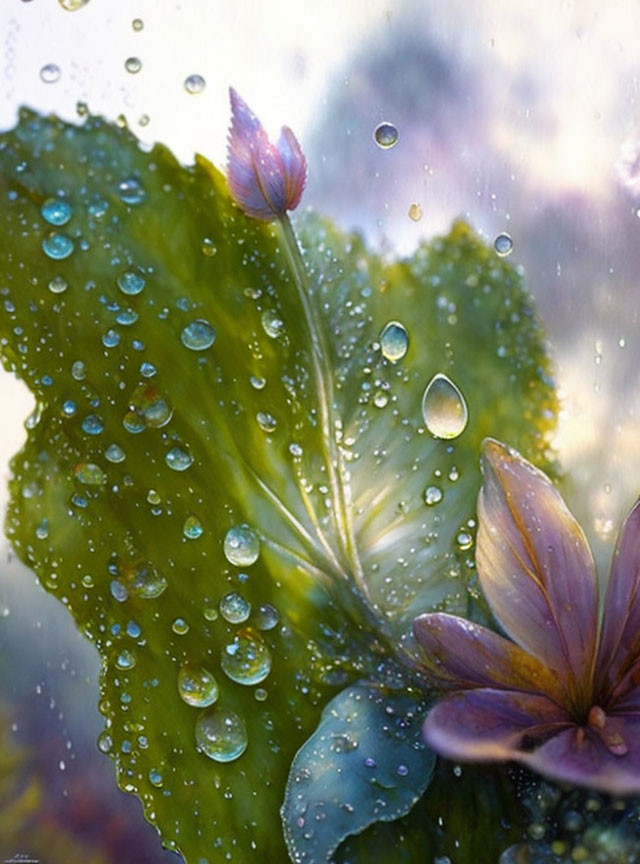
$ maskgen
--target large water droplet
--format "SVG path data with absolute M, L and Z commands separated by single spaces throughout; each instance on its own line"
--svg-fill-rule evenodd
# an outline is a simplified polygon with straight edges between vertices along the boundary
M 201 714 L 196 723 L 195 734 L 197 749 L 205 755 L 218 762 L 228 762 L 239 758 L 247 747 L 248 741 L 246 726 L 242 718 L 235 712 L 220 706 L 216 706 Z
M 61 78 L 61 70 L 56 64 L 48 63 L 41 68 L 39 74 L 42 81 L 48 84 L 55 83 Z
M 47 256 L 55 260 L 61 260 L 65 259 L 71 255 L 74 249 L 74 241 L 66 234 L 53 231 L 42 240 L 42 246 L 43 250 Z
M 249 617 L 251 610 L 251 605 L 249 601 L 241 595 L 236 592 L 230 592 L 222 597 L 219 606 L 220 612 L 223 618 L 230 623 L 236 624 L 245 622 Z
M 125 62 L 125 70 L 131 74 L 136 74 L 141 71 L 142 67 L 142 61 L 137 57 L 128 57 Z
M 201 351 L 207 349 L 214 343 L 216 334 L 215 330 L 209 322 L 203 319 L 198 319 L 185 327 L 181 334 L 181 340 L 184 346 L 195 351 Z
M 223 670 L 227 676 L 237 683 L 250 686 L 260 683 L 268 676 L 271 669 L 271 654 L 269 649 L 258 634 L 249 628 L 238 632 L 232 642 L 223 649 L 220 662 Z
M 193 456 L 187 451 L 180 447 L 174 447 L 167 452 L 165 456 L 165 462 L 172 470 L 179 471 L 184 471 L 190 467 L 193 462 Z
M 121 576 L 129 592 L 143 599 L 154 599 L 161 595 L 166 589 L 168 584 L 166 578 L 151 562 L 144 560 L 134 560 L 120 568 Z
M 511 237 L 508 233 L 499 233 L 494 240 L 494 251 L 501 257 L 506 257 L 513 251 L 513 241 Z
M 78 481 L 85 485 L 104 485 L 107 481 L 107 476 L 103 470 L 96 463 L 81 462 L 76 465 L 74 470 L 75 476 Z
M 407 352 L 409 343 L 409 335 L 404 325 L 396 321 L 391 321 L 385 325 L 380 335 L 380 344 L 382 353 L 385 358 L 393 363 L 397 362 L 405 356 Z
M 206 82 L 203 76 L 196 74 L 192 74 L 187 77 L 184 82 L 184 88 L 189 94 L 196 95 L 202 93 L 206 86 Z
M 117 280 L 118 286 L 123 293 L 129 295 L 135 295 L 140 293 L 143 289 L 145 285 L 145 279 L 138 273 L 132 270 L 129 270 L 119 276 Z
M 260 542 L 258 537 L 254 531 L 246 524 L 242 524 L 233 527 L 226 533 L 223 545 L 225 556 L 230 563 L 236 566 L 243 567 L 250 566 L 256 562 L 260 553 Z
M 465 399 L 455 384 L 445 374 L 439 373 L 432 378 L 425 390 L 422 402 L 422 412 L 427 429 L 434 437 L 444 439 L 451 439 L 460 435 L 464 430 L 468 421 L 468 411 Z
M 61 226 L 67 223 L 70 219 L 72 215 L 72 209 L 69 203 L 65 200 L 53 198 L 49 198 L 43 204 L 41 208 L 41 213 L 44 219 L 50 224 L 56 226 Z
M 182 666 L 178 675 L 178 691 L 184 702 L 191 706 L 201 708 L 209 707 L 217 700 L 219 692 L 218 684 L 213 674 L 203 665 L 187 663 Z
M 389 149 L 395 146 L 398 140 L 398 130 L 394 124 L 387 122 L 381 122 L 375 129 L 373 135 L 375 141 L 378 146 L 383 149 Z
M 104 420 L 99 415 L 93 414 L 89 414 L 82 420 L 82 428 L 85 433 L 91 435 L 100 435 L 104 430 Z

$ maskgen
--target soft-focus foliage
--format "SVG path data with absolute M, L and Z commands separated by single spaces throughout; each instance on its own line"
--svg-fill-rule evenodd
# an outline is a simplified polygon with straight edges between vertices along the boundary
M 128 132 L 92 118 L 79 128 L 24 112 L 18 129 L 0 138 L 0 335 L 5 365 L 25 379 L 38 401 L 25 448 L 14 461 L 8 530 L 16 550 L 73 615 L 104 658 L 101 708 L 107 723 L 99 746 L 113 756 L 122 789 L 136 792 L 167 843 L 193 861 L 285 860 L 284 840 L 276 828 L 291 758 L 318 725 L 321 707 L 336 689 L 364 676 L 401 687 L 417 659 L 410 633 L 411 619 L 426 609 L 467 610 L 473 570 L 474 508 L 480 481 L 476 450 L 485 435 L 505 435 L 531 457 L 543 461 L 556 406 L 540 329 L 516 271 L 479 242 L 464 224 L 402 262 L 387 263 L 319 218 L 305 217 L 298 226 L 314 291 L 315 319 L 308 320 L 288 273 L 278 233 L 238 211 L 220 174 L 205 160 L 183 169 L 162 146 L 145 153 Z M 451 377 L 467 401 L 469 425 L 455 441 L 436 440 L 426 431 L 421 402 L 426 385 L 439 372 Z M 320 330 L 329 348 L 320 382 L 312 373 L 310 344 Z M 391 321 L 409 336 L 401 356 L 382 334 Z M 318 405 L 330 390 L 330 426 L 323 429 Z

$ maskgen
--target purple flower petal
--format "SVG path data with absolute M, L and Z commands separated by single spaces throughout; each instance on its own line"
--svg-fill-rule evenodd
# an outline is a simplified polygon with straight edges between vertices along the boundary
M 419 616 L 413 623 L 414 634 L 424 651 L 422 659 L 429 675 L 442 687 L 460 689 L 483 687 L 545 694 L 557 701 L 562 701 L 563 691 L 557 679 L 542 662 L 515 644 L 488 629 L 461 618 L 443 613 L 432 613 Z
M 606 746 L 601 736 L 595 730 L 577 727 L 561 732 L 539 748 L 518 758 L 532 769 L 551 779 L 595 789 L 614 795 L 640 794 L 640 719 L 624 722 L 621 732 L 628 749 L 622 755 L 617 755 Z
M 247 214 L 255 218 L 271 221 L 298 205 L 306 179 L 306 159 L 292 131 L 284 127 L 278 146 L 274 146 L 269 140 L 260 121 L 232 87 L 230 93 L 232 120 L 228 143 L 228 181 L 231 192 L 236 202 Z
M 566 713 L 550 700 L 540 695 L 490 689 L 479 689 L 455 693 L 447 696 L 433 707 L 427 716 L 423 729 L 425 740 L 439 754 L 453 760 L 470 761 L 508 761 L 528 755 L 524 749 L 561 731 L 571 725 Z
M 596 687 L 605 694 L 611 693 L 615 687 L 618 694 L 640 682 L 640 674 L 634 682 L 633 668 L 640 660 L 640 499 L 629 513 L 621 530 L 613 557 L 610 576 L 605 599 L 601 637 L 596 669 Z M 620 687 L 621 678 L 626 678 L 625 686 Z
M 573 705 L 582 708 L 589 702 L 597 632 L 597 584 L 592 556 L 582 530 L 547 477 L 512 450 L 494 440 L 487 440 L 484 445 L 483 460 L 484 479 L 478 503 L 479 524 L 476 559 L 481 585 L 495 616 L 507 633 L 525 649 L 543 661 L 561 680 Z

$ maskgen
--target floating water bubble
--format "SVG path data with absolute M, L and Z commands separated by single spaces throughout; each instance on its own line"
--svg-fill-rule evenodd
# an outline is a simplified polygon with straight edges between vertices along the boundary
M 136 559 L 121 567 L 120 574 L 129 592 L 143 599 L 154 599 L 160 596 L 166 589 L 168 584 L 165 576 L 149 561 Z
M 374 129 L 373 136 L 374 140 L 379 147 L 383 149 L 389 149 L 393 147 L 397 144 L 399 135 L 396 127 L 394 124 L 387 122 L 382 122 Z
M 126 459 L 126 455 L 123 449 L 114 443 L 107 447 L 104 453 L 106 459 L 111 462 L 115 464 L 120 463 Z
M 268 676 L 271 669 L 271 654 L 268 648 L 259 635 L 249 628 L 238 632 L 231 643 L 226 645 L 222 652 L 220 661 L 223 670 L 227 676 L 237 683 L 250 686 L 260 683 Z
M 180 447 L 173 447 L 165 454 L 165 462 L 172 470 L 179 471 L 183 471 L 189 468 L 193 462 L 193 457 L 188 451 Z
M 422 209 L 419 203 L 415 202 L 410 205 L 408 213 L 409 216 L 412 221 L 417 222 L 421 219 L 423 214 Z
M 458 437 L 464 430 L 468 421 L 468 411 L 465 399 L 455 384 L 445 374 L 437 373 L 428 384 L 423 395 L 422 406 L 423 417 L 428 430 L 435 438 L 450 439 Z
M 142 203 L 146 197 L 146 192 L 140 181 L 134 177 L 123 179 L 118 185 L 118 193 L 122 201 L 129 205 L 136 205 Z
M 132 20 L 132 28 L 135 32 L 139 32 L 140 31 L 144 28 L 144 24 L 143 20 L 139 18 L 136 18 Z
M 380 345 L 383 356 L 388 360 L 394 363 L 402 359 L 407 353 L 409 342 L 409 336 L 407 331 L 403 324 L 397 321 L 391 321 L 386 324 L 380 335 Z
M 133 56 L 126 59 L 124 64 L 126 71 L 132 74 L 136 74 L 141 71 L 142 67 L 142 61 L 137 57 Z
M 200 74 L 192 74 L 187 77 L 184 82 L 184 88 L 189 94 L 196 95 L 202 93 L 206 86 L 206 80 Z
M 62 260 L 68 258 L 74 250 L 74 241 L 66 234 L 53 231 L 42 240 L 42 249 L 49 258 L 56 260 Z
M 139 294 L 143 289 L 145 285 L 145 279 L 138 273 L 132 270 L 128 270 L 117 278 L 117 285 L 123 293 L 130 296 Z
M 134 667 L 136 662 L 135 656 L 131 650 L 127 649 L 123 649 L 119 654 L 116 660 L 116 666 L 120 669 L 124 670 L 129 669 Z
M 183 345 L 193 351 L 201 351 L 206 349 L 213 345 L 216 335 L 215 329 L 209 322 L 203 319 L 198 319 L 185 327 L 181 334 L 181 340 Z
M 437 504 L 442 500 L 443 496 L 443 491 L 437 486 L 433 485 L 426 488 L 424 494 L 424 499 L 425 503 L 429 506 L 433 506 Z
M 266 334 L 271 338 L 277 338 L 282 335 L 284 328 L 284 323 L 279 314 L 274 309 L 266 309 L 261 316 L 261 323 Z
M 256 533 L 245 523 L 232 527 L 225 535 L 223 546 L 225 556 L 230 563 L 236 566 L 243 567 L 252 565 L 257 561 L 260 553 L 260 541 Z
M 119 332 L 111 327 L 102 337 L 102 343 L 105 347 L 110 348 L 116 347 L 119 343 L 121 338 Z
M 104 485 L 107 481 L 107 476 L 103 470 L 97 464 L 88 462 L 80 462 L 75 467 L 74 472 L 76 479 L 81 483 L 85 485 Z
M 269 412 L 258 412 L 256 415 L 257 422 L 263 432 L 267 433 L 271 433 L 275 431 L 277 424 L 276 419 Z
M 70 204 L 66 201 L 62 199 L 53 198 L 49 198 L 41 205 L 41 213 L 44 219 L 50 224 L 56 226 L 61 226 L 66 224 L 70 219 L 72 215 L 72 209 Z
M 208 707 L 215 703 L 219 694 L 219 687 L 214 675 L 205 667 L 199 664 L 186 663 L 180 669 L 178 675 L 178 692 L 185 703 L 193 707 L 202 708 Z
M 78 10 L 82 8 L 88 4 L 89 0 L 58 0 L 59 4 L 64 10 L 73 12 Z
M 227 762 L 232 761 L 240 757 L 246 749 L 248 742 L 247 730 L 243 719 L 235 712 L 221 706 L 216 706 L 201 714 L 196 722 L 195 735 L 197 749 L 205 755 L 218 762 Z
M 58 276 L 52 278 L 48 283 L 48 287 L 51 292 L 55 294 L 60 294 L 67 290 L 68 286 L 67 281 L 63 277 L 58 275 Z
M 513 247 L 513 241 L 511 237 L 508 233 L 499 233 L 494 240 L 494 251 L 501 257 L 505 257 L 511 254 Z
M 268 603 L 264 603 L 258 607 L 253 616 L 252 620 L 256 627 L 261 630 L 266 631 L 270 630 L 276 627 L 279 622 L 279 612 L 274 606 Z
M 85 433 L 91 435 L 100 435 L 104 430 L 104 420 L 99 415 L 93 414 L 89 414 L 82 420 L 82 428 Z
M 219 605 L 220 613 L 225 620 L 234 624 L 245 622 L 249 617 L 251 610 L 251 605 L 249 601 L 241 595 L 236 592 L 230 592 L 223 596 Z
M 61 78 L 61 70 L 56 64 L 48 63 L 41 68 L 39 74 L 41 80 L 45 83 L 50 84 L 55 83 Z
M 80 381 L 84 379 L 86 375 L 86 364 L 82 361 L 76 361 L 72 364 L 71 371 L 72 376 L 75 380 Z
M 203 527 L 199 519 L 195 515 L 190 515 L 185 520 L 183 528 L 183 535 L 188 539 L 196 539 L 203 535 Z

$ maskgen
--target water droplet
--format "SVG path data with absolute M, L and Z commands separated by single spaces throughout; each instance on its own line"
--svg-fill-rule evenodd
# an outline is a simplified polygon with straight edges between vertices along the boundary
M 84 379 L 86 375 L 86 367 L 84 361 L 76 361 L 72 364 L 71 371 L 72 376 L 75 380 L 79 381 Z
M 99 466 L 94 463 L 81 462 L 76 465 L 74 470 L 75 476 L 78 481 L 85 485 L 104 485 L 107 481 L 107 475 Z
M 70 219 L 72 215 L 72 209 L 69 203 L 65 200 L 53 198 L 49 198 L 43 204 L 41 208 L 41 213 L 44 219 L 50 224 L 56 226 L 61 226 L 66 224 Z
M 124 670 L 129 669 L 134 667 L 136 662 L 134 653 L 128 649 L 123 649 L 119 654 L 116 660 L 116 666 L 120 669 Z
M 203 319 L 198 319 L 185 327 L 181 334 L 181 340 L 183 345 L 191 350 L 200 351 L 207 349 L 214 343 L 216 335 L 215 329 L 209 322 Z
M 121 568 L 121 575 L 129 592 L 143 599 L 154 599 L 161 595 L 166 589 L 168 584 L 166 578 L 150 561 L 136 559 Z
M 261 702 L 265 701 L 268 697 L 268 690 L 259 687 L 254 690 L 254 697 L 257 701 Z
M 42 540 L 47 539 L 49 535 L 49 520 L 45 518 L 36 526 L 35 533 L 36 538 Z
M 78 10 L 85 6 L 90 0 L 58 0 L 59 4 L 64 10 L 73 12 Z
M 118 193 L 123 202 L 129 205 L 136 205 L 141 203 L 146 198 L 146 193 L 140 181 L 134 177 L 123 179 L 118 185 Z
M 259 427 L 266 433 L 271 433 L 275 431 L 277 424 L 276 419 L 269 412 L 258 412 L 256 416 Z
M 124 450 L 116 444 L 111 444 L 105 451 L 104 455 L 107 460 L 115 464 L 120 463 L 125 460 L 126 456 Z
M 222 651 L 220 662 L 223 670 L 227 676 L 237 683 L 250 686 L 260 683 L 268 676 L 271 669 L 271 654 L 268 648 L 257 633 L 249 628 L 238 632 L 231 643 L 227 644 Z
M 438 373 L 432 379 L 425 390 L 422 402 L 422 412 L 427 429 L 434 437 L 444 439 L 451 439 L 459 436 L 464 430 L 468 421 L 468 411 L 465 399 L 460 391 L 452 381 L 444 374 Z
M 400 776 L 404 777 L 408 775 L 409 774 L 409 770 L 407 766 L 403 764 L 399 764 L 396 769 L 396 773 Z
M 178 692 L 185 703 L 193 707 L 204 708 L 211 706 L 218 699 L 219 691 L 218 684 L 213 674 L 203 665 L 187 663 L 180 668 L 178 675 Z
M 143 362 L 140 366 L 140 372 L 143 377 L 148 378 L 154 377 L 157 371 L 156 367 L 152 364 L 148 362 Z
M 260 543 L 258 535 L 245 523 L 232 527 L 225 535 L 223 546 L 225 556 L 230 563 L 236 566 L 243 567 L 253 565 L 257 560 L 260 553 Z
M 415 202 L 410 205 L 408 213 L 409 216 L 412 221 L 417 222 L 421 219 L 423 214 L 422 209 L 419 203 Z
M 190 626 L 183 618 L 179 617 L 173 621 L 172 626 L 172 631 L 177 635 L 181 636 L 185 635 L 189 632 Z
M 184 82 L 184 88 L 189 94 L 196 95 L 202 93 L 206 86 L 206 81 L 200 74 L 192 74 L 187 77 Z
M 51 279 L 48 284 L 48 287 L 51 292 L 55 294 L 60 294 L 67 290 L 68 286 L 67 281 L 61 276 L 56 276 Z
M 110 752 L 113 746 L 113 741 L 110 735 L 104 730 L 99 736 L 97 740 L 97 744 L 100 751 L 106 754 Z
M 153 506 L 157 506 L 162 503 L 162 499 L 159 493 L 154 489 L 150 489 L 147 494 L 146 498 L 147 502 Z
M 219 616 L 216 608 L 212 606 L 205 606 L 203 611 L 203 615 L 206 620 L 211 622 L 217 620 Z
M 76 413 L 77 407 L 76 403 L 72 400 L 64 400 L 62 407 L 62 412 L 64 416 L 71 417 Z
M 112 328 L 110 328 L 102 337 L 102 342 L 105 347 L 110 348 L 116 347 L 120 341 L 120 335 L 118 331 Z
M 91 435 L 100 435 L 104 430 L 104 421 L 99 415 L 93 414 L 89 414 L 82 420 L 82 428 L 85 433 Z
M 117 285 L 123 293 L 130 296 L 139 294 L 143 289 L 145 285 L 145 279 L 138 273 L 132 270 L 129 270 L 119 276 L 117 280 Z
M 160 788 L 163 786 L 163 777 L 161 773 L 155 769 L 151 768 L 148 773 L 149 782 L 155 787 Z
M 398 140 L 398 130 L 394 124 L 387 122 L 383 122 L 376 126 L 373 135 L 375 141 L 378 146 L 383 149 L 389 149 L 395 146 Z
M 132 20 L 132 28 L 135 32 L 139 32 L 140 31 L 144 28 L 144 24 L 143 20 L 139 18 L 136 18 Z
M 55 83 L 61 78 L 61 70 L 56 64 L 48 63 L 41 68 L 39 75 L 41 80 L 45 83 L 50 84 Z
M 215 706 L 200 715 L 196 723 L 195 734 L 197 749 L 205 755 L 218 762 L 228 762 L 239 758 L 244 752 L 248 743 L 247 731 L 243 719 L 235 712 L 220 706 Z
M 133 324 L 138 320 L 139 316 L 137 312 L 129 307 L 125 307 L 117 312 L 116 317 L 116 322 L 123 326 L 129 326 Z
M 203 527 L 199 519 L 195 515 L 190 515 L 185 520 L 183 528 L 183 535 L 188 539 L 196 539 L 203 535 Z
M 247 620 L 251 611 L 251 603 L 241 595 L 235 592 L 230 592 L 222 597 L 220 601 L 219 607 L 222 617 L 227 621 L 234 624 L 241 623 Z
M 378 390 L 374 395 L 373 400 L 374 406 L 380 409 L 386 407 L 389 401 L 389 396 L 387 392 L 383 390 Z
M 511 237 L 508 233 L 499 233 L 494 240 L 494 249 L 497 255 L 504 257 L 508 256 L 513 251 L 513 241 Z
M 253 388 L 257 390 L 261 390 L 265 387 L 266 383 L 266 379 L 264 377 L 250 376 L 250 383 Z
M 214 243 L 210 238 L 206 237 L 202 240 L 201 248 L 202 254 L 208 257 L 213 257 L 217 252 L 217 248 Z
M 433 506 L 437 504 L 442 500 L 443 496 L 443 491 L 437 486 L 434 485 L 427 487 L 424 493 L 424 497 L 425 503 L 429 506 Z
M 137 57 L 128 57 L 125 62 L 125 67 L 126 71 L 132 74 L 136 74 L 140 72 L 142 68 L 142 64 L 141 60 Z
M 259 606 L 255 612 L 252 621 L 258 629 L 266 631 L 275 628 L 279 621 L 279 612 L 274 606 L 268 603 L 264 603 Z
M 165 456 L 165 462 L 172 470 L 179 471 L 183 471 L 189 468 L 193 462 L 193 456 L 187 451 L 180 447 L 174 447 L 167 452 Z
M 135 411 L 128 411 L 123 418 L 123 428 L 132 434 L 139 434 L 145 430 L 146 424 L 143 417 Z
M 459 549 L 463 551 L 470 549 L 473 545 L 473 536 L 469 533 L 465 531 L 460 531 L 456 537 L 456 541 Z
M 160 393 L 154 383 L 142 383 L 135 389 L 129 400 L 129 407 L 149 428 L 161 428 L 169 423 L 173 415 L 173 409 Z
M 42 246 L 43 250 L 47 256 L 55 260 L 61 260 L 65 259 L 71 255 L 74 249 L 74 241 L 66 234 L 54 231 L 42 240 Z
M 142 631 L 139 625 L 134 621 L 129 621 L 126 626 L 126 633 L 131 637 L 136 639 L 140 637 Z
M 269 337 L 275 339 L 282 335 L 284 328 L 284 323 L 279 314 L 274 309 L 267 309 L 262 313 L 261 320 L 262 325 L 265 332 Z
M 404 325 L 396 321 L 391 321 L 386 324 L 380 335 L 380 345 L 383 356 L 388 360 L 392 362 L 397 362 L 405 356 L 407 352 L 409 343 L 409 335 Z

